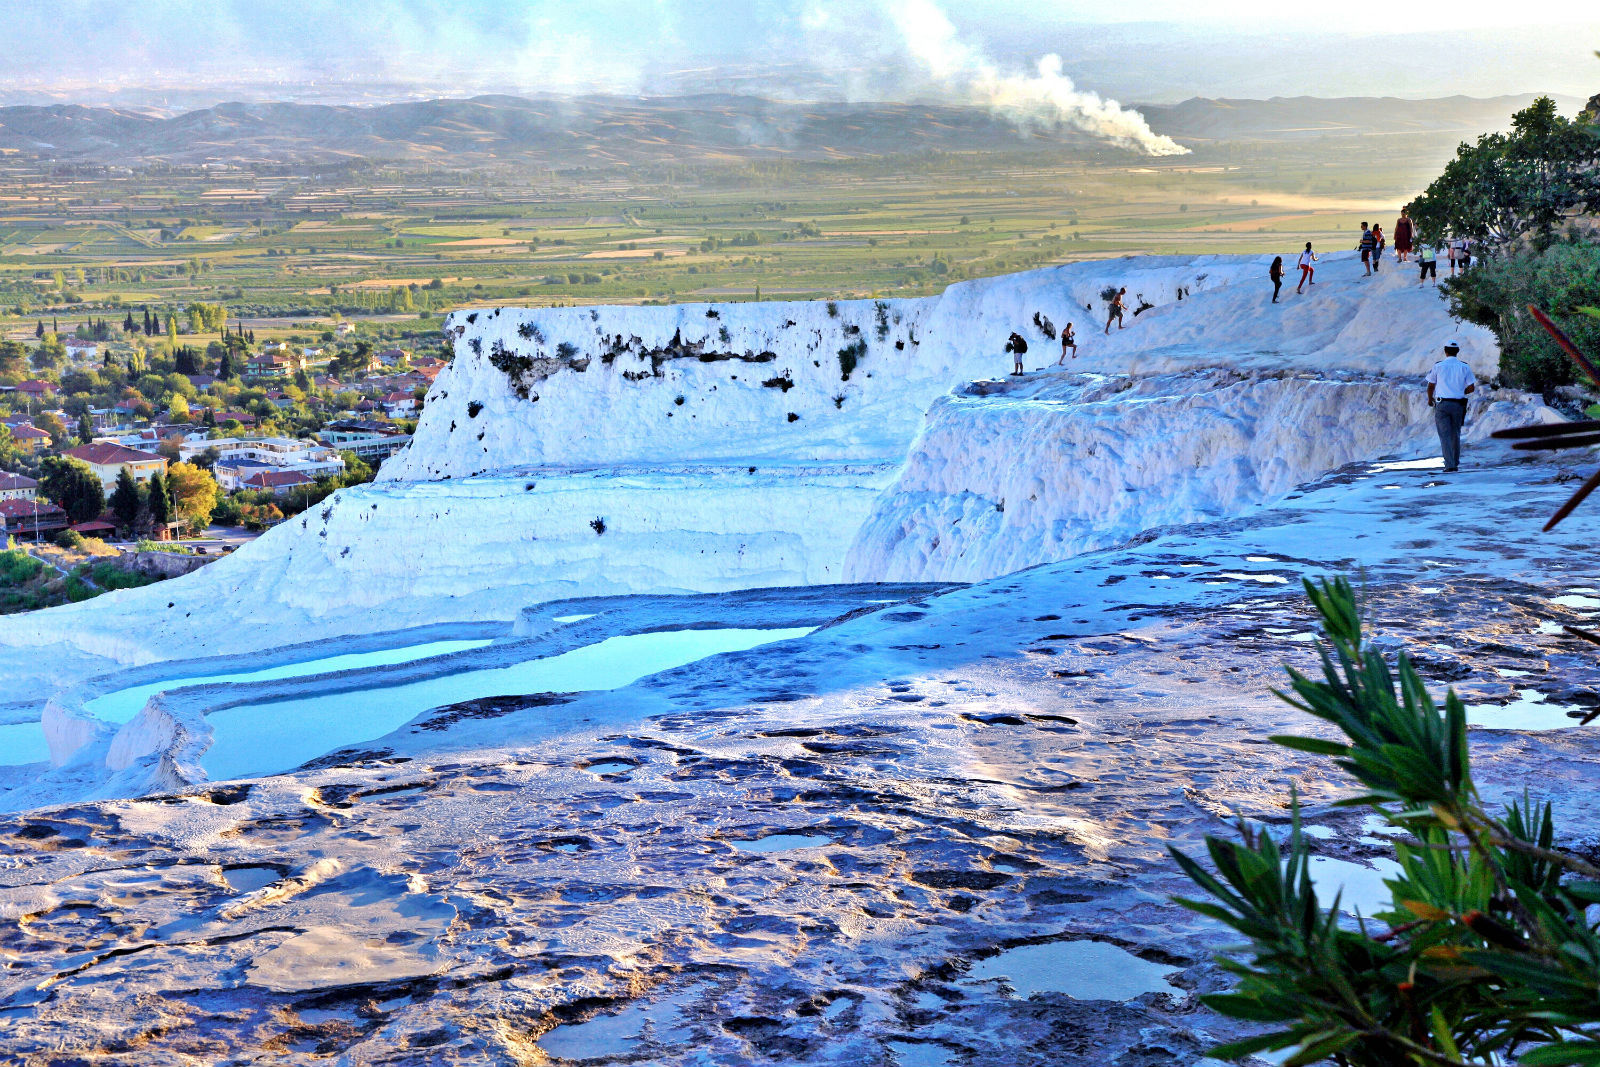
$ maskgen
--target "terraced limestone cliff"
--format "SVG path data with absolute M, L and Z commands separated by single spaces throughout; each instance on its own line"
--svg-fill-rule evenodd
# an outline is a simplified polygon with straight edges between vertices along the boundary
M 1155 526 L 1239 514 L 1345 462 L 1430 445 L 1419 378 L 1451 335 L 1483 376 L 1492 376 L 1497 353 L 1486 332 L 1452 324 L 1436 294 L 1397 274 L 1363 280 L 1341 256 L 1325 257 L 1315 293 L 1270 306 L 1262 257 L 1166 257 L 1086 263 L 954 285 L 939 297 L 914 300 L 465 311 L 447 320 L 457 357 L 431 391 L 413 444 L 385 466 L 378 483 L 345 491 L 225 560 L 177 581 L 0 622 L 0 663 L 26 698 L 64 679 L 152 660 L 243 652 L 385 627 L 510 617 L 527 604 L 560 597 L 635 592 L 698 592 L 856 580 L 988 577 L 1125 539 Z M 1536 400 L 1488 391 L 1470 433 L 1538 416 Z M 1098 330 L 1102 288 L 1125 285 L 1138 314 L 1108 336 Z M 1028 339 L 1030 378 L 1007 379 L 1006 340 L 1014 332 Z M 1069 321 L 1077 325 L 1081 355 L 1057 369 L 1057 336 Z

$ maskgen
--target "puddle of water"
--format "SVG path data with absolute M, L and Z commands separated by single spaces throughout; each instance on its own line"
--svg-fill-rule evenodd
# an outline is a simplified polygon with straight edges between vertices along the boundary
M 1530 676 L 1533 672 L 1524 670 L 1496 667 L 1495 669 L 1497 673 L 1503 676 L 1517 678 Z
M 953 1062 L 950 1050 L 941 1045 L 930 1043 L 891 1040 L 887 1043 L 899 1067 L 949 1067 Z
M 36 721 L 17 724 L 0 725 L 0 766 L 23 765 L 48 761 L 49 750 L 41 722 Z
M 736 848 L 742 851 L 761 853 L 768 853 L 818 847 L 834 843 L 831 837 L 823 835 L 785 834 L 776 834 L 753 840 L 737 841 L 729 842 Z
M 645 1036 L 664 1044 L 673 1044 L 687 1039 L 691 1033 L 688 1028 L 676 1022 L 677 1015 L 692 997 L 686 991 L 649 1004 L 633 1004 L 614 1014 L 597 1016 L 580 1023 L 559 1026 L 537 1039 L 541 1048 L 554 1057 L 571 1060 L 610 1059 L 628 1055 Z
M 1279 558 L 1275 557 L 1253 555 L 1244 557 L 1246 562 L 1257 563 L 1273 563 L 1282 562 Z
M 1518 690 L 1515 699 L 1506 704 L 1478 704 L 1465 706 L 1468 726 L 1491 729 L 1529 731 L 1544 731 L 1579 726 L 1580 719 L 1572 717 L 1569 712 L 1583 710 L 1571 705 L 1548 703 L 1545 695 L 1535 690 Z
M 602 760 L 586 764 L 582 769 L 597 775 L 627 773 L 636 769 L 636 764 L 622 760 Z
M 1265 584 L 1284 584 L 1288 583 L 1288 578 L 1278 575 L 1250 572 L 1223 572 L 1218 576 L 1243 581 L 1253 581 Z
M 1403 487 L 1397 484 L 1386 484 L 1379 487 L 1382 490 L 1401 490 Z
M 1600 598 L 1579 594 L 1565 594 L 1551 598 L 1553 603 L 1566 607 L 1577 609 L 1591 609 L 1600 608 Z
M 1379 910 L 1387 910 L 1392 902 L 1392 896 L 1383 879 L 1397 877 L 1400 872 L 1399 864 L 1393 860 L 1381 857 L 1370 859 L 1364 863 L 1324 856 L 1314 856 L 1309 859 L 1309 871 L 1321 908 L 1331 908 L 1335 895 L 1341 895 L 1339 910 L 1352 915 L 1359 911 L 1362 916 L 1369 917 Z
M 1395 461 L 1373 464 L 1373 470 L 1378 471 L 1420 470 L 1443 469 L 1443 458 L 1431 458 L 1405 461 Z
M 225 868 L 222 873 L 225 881 L 236 894 L 244 894 L 253 892 L 277 881 L 285 876 L 272 867 L 256 866 Z
M 168 690 L 199 685 L 225 683 L 244 683 L 291 678 L 337 671 L 398 664 L 439 655 L 446 655 L 487 646 L 493 639 L 478 639 L 437 641 L 363 653 L 352 653 L 286 664 L 254 671 L 172 678 L 111 692 L 86 702 L 85 709 L 105 722 L 123 723 L 133 718 L 151 697 Z
M 711 656 L 801 636 L 813 628 L 686 630 L 618 636 L 556 656 L 503 667 L 460 672 L 401 685 L 230 707 L 208 716 L 215 740 L 200 762 L 211 780 L 263 776 L 292 768 L 325 753 L 382 736 L 426 710 L 458 702 L 504 695 L 612 689 L 628 685 L 640 678 Z
M 1151 963 L 1117 946 L 1101 942 L 1081 940 L 1053 942 L 1014 948 L 974 964 L 968 978 L 986 981 L 1004 979 L 1019 998 L 1026 999 L 1037 993 L 1058 992 L 1078 1000 L 1109 1000 L 1124 1001 L 1148 992 L 1172 992 L 1176 990 L 1165 979 L 1179 969 Z
M 1561 625 L 1548 620 L 1542 620 L 1537 625 L 1536 632 L 1540 634 L 1552 635 L 1565 633 Z
M 595 613 L 590 613 L 586 614 L 576 614 L 553 617 L 549 620 L 555 623 L 566 624 L 595 617 Z

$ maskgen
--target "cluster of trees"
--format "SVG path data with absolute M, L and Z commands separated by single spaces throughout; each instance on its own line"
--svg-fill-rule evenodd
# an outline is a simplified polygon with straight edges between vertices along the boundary
M 1510 133 L 1482 135 L 1475 144 L 1463 144 L 1441 175 L 1409 207 L 1424 240 L 1466 237 L 1475 244 L 1477 266 L 1441 285 L 1455 315 L 1493 330 L 1501 344 L 1501 374 L 1512 385 L 1544 391 L 1572 381 L 1573 366 L 1525 310 L 1530 303 L 1548 312 L 1581 346 L 1600 349 L 1600 322 L 1583 309 L 1600 306 L 1600 246 L 1594 214 L 1600 210 L 1600 116 L 1588 112 L 1571 121 L 1559 114 L 1553 101 L 1544 96 L 1514 116 Z
M 192 530 L 202 530 L 209 524 L 222 496 L 212 473 L 195 464 L 170 463 L 166 475 L 156 474 L 146 484 L 139 484 L 124 467 L 109 497 L 88 465 L 70 456 L 49 456 L 41 462 L 40 492 L 66 511 L 72 524 L 95 520 L 109 507 L 119 531 L 125 534 L 145 533 L 181 519 Z

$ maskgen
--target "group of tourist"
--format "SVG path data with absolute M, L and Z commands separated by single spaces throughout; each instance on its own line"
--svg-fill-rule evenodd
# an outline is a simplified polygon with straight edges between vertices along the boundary
M 1414 254 L 1419 267 L 1419 286 L 1430 281 L 1437 285 L 1437 256 L 1442 252 L 1446 254 L 1452 276 L 1467 269 L 1472 259 L 1471 239 L 1463 236 L 1444 242 L 1420 241 L 1408 208 L 1403 208 L 1394 228 L 1394 248 L 1397 261 L 1406 264 Z M 1361 237 L 1357 244 L 1364 270 L 1363 277 L 1369 277 L 1379 271 L 1388 240 L 1380 225 L 1361 221 Z M 1302 295 L 1307 285 L 1314 285 L 1314 272 L 1318 258 L 1311 243 L 1307 241 L 1298 261 L 1300 280 L 1295 292 Z M 1273 285 L 1272 303 L 1278 303 L 1284 277 L 1283 256 L 1274 259 L 1269 269 L 1269 279 Z
M 1469 364 L 1459 358 L 1460 345 L 1453 340 L 1444 347 L 1444 358 L 1438 361 L 1426 376 L 1428 405 L 1433 411 L 1436 430 L 1440 439 L 1444 473 L 1457 472 L 1460 459 L 1460 438 L 1466 415 L 1469 395 L 1475 392 L 1475 377 Z M 1408 263 L 1413 255 L 1419 266 L 1419 284 L 1437 280 L 1437 262 L 1440 251 L 1446 254 L 1452 276 L 1467 269 L 1473 256 L 1470 241 L 1464 237 L 1436 243 L 1420 240 L 1408 209 L 1404 207 L 1393 229 L 1396 262 Z M 1378 271 L 1388 242 L 1381 226 L 1363 221 L 1358 246 L 1366 278 Z M 1318 257 L 1308 241 L 1298 260 L 1300 275 L 1297 294 L 1313 284 Z M 1126 287 L 1120 287 L 1109 300 L 1105 332 L 1108 336 L 1113 323 L 1122 330 L 1126 307 Z M 1057 366 L 1078 355 L 1074 322 L 1067 322 L 1060 333 L 1061 353 Z M 1027 350 L 1027 341 L 1018 333 L 1011 333 L 1005 348 L 1014 355 L 1014 375 L 1025 374 L 1022 356 Z M 1268 274 L 1273 286 L 1272 303 L 1278 303 L 1285 273 L 1282 255 L 1272 261 Z

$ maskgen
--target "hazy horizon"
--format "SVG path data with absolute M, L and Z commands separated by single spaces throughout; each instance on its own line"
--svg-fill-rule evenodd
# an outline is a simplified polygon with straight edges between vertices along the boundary
M 1190 97 L 1497 96 L 1539 91 L 1585 99 L 1600 89 L 1600 23 L 1588 5 L 1556 4 L 1534 18 L 1496 5 L 1456 5 L 1446 26 L 1366 1 L 1328 12 L 1290 12 L 1253 0 L 1208 6 L 1201 17 L 1168 0 L 1109 8 L 1077 2 L 1025 5 L 1013 0 L 976 0 L 959 6 L 927 0 L 769 0 L 754 3 L 605 0 L 582 7 L 534 2 L 383 0 L 357 5 L 320 0 L 195 4 L 161 0 L 129 7 L 104 0 L 15 0 L 7 9 L 10 61 L 0 80 L 0 104 L 74 102 L 182 110 L 234 99 L 364 103 L 491 92 L 656 95 L 727 91 L 797 100 L 993 102 L 997 96 L 1042 96 L 1071 108 L 1173 103 Z

